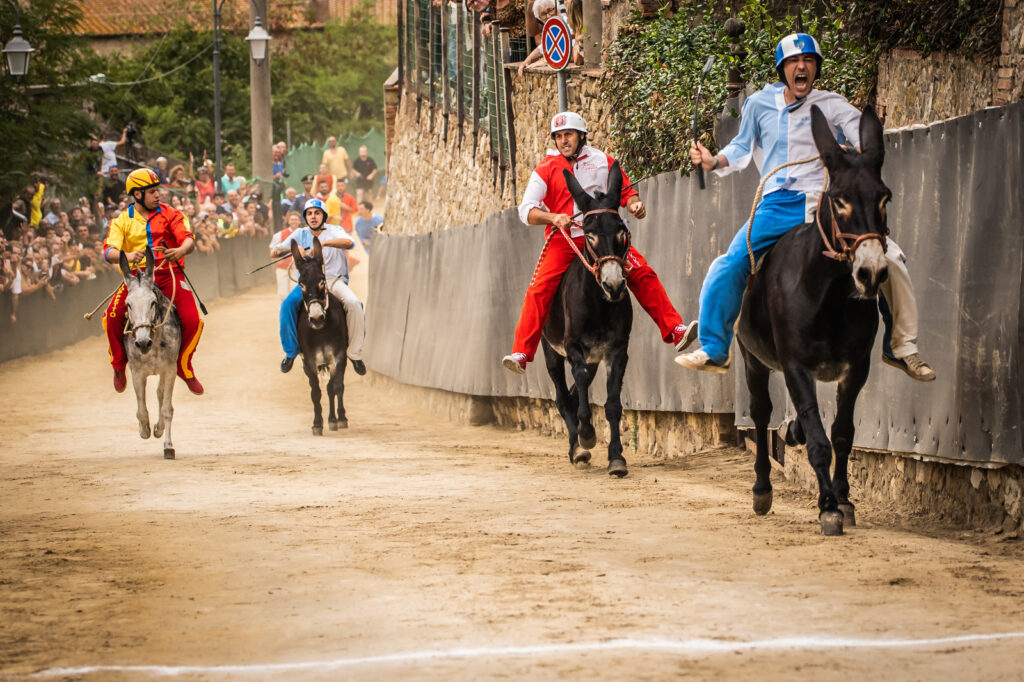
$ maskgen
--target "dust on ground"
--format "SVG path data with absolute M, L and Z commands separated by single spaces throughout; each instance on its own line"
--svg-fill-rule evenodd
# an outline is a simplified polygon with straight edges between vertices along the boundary
M 568 466 L 563 439 L 495 428 L 455 425 L 348 372 L 345 399 L 351 428 L 314 438 L 308 385 L 299 367 L 286 376 L 278 371 L 275 294 L 268 286 L 213 306 L 195 364 L 208 393 L 198 399 L 177 383 L 173 432 L 178 460 L 163 461 L 159 439 L 139 440 L 132 392 L 114 394 L 101 336 L 54 353 L 0 364 L 0 676 L 20 680 L 39 670 L 100 667 L 54 675 L 57 679 L 134 680 L 173 674 L 180 679 L 633 679 L 817 679 L 839 675 L 872 679 L 1021 679 L 1024 638 L 861 648 L 824 639 L 909 640 L 1024 631 L 1024 578 L 1020 542 L 999 542 L 991 536 L 896 528 L 862 503 L 857 526 L 840 539 L 820 536 L 813 497 L 776 479 L 775 510 L 763 519 L 751 513 L 752 461 L 743 450 L 725 448 L 667 461 L 632 456 L 629 478 L 612 480 L 599 466 L 580 472 Z M 194 666 L 185 668 L 116 670 L 104 666 Z

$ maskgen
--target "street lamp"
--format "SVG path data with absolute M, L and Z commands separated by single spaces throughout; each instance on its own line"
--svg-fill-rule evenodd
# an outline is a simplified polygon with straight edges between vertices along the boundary
M 22 36 L 22 31 L 20 21 L 20 12 L 14 0 L 7 0 L 14 9 L 16 14 L 16 23 L 12 39 L 5 45 L 2 51 L 6 56 L 10 72 L 13 77 L 20 78 L 27 74 L 31 52 L 35 51 L 28 42 Z
M 271 37 L 261 25 L 260 17 L 257 15 L 254 20 L 254 25 L 249 34 L 245 40 L 249 43 L 252 59 L 256 65 L 260 65 L 266 57 L 268 45 Z

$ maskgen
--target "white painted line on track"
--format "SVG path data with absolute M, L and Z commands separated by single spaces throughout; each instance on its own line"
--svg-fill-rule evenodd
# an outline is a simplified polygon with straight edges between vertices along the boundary
M 1024 639 L 1024 632 L 1010 632 L 921 639 L 876 639 L 809 636 L 795 636 L 762 640 L 740 641 L 697 638 L 682 640 L 647 639 L 626 638 L 583 643 L 503 647 L 460 648 L 305 662 L 200 666 L 196 665 L 169 666 L 151 665 L 103 665 L 48 669 L 33 673 L 31 677 L 42 678 L 112 672 L 129 673 L 147 673 L 164 676 L 208 674 L 256 674 L 330 670 L 365 665 L 403 663 L 457 659 L 493 658 L 631 650 L 686 655 L 739 653 L 746 652 L 839 649 L 869 649 L 930 648 L 1001 640 Z

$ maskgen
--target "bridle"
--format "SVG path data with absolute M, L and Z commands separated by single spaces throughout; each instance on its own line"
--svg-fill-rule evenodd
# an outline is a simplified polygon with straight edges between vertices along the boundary
M 855 256 L 856 250 L 865 242 L 869 240 L 878 240 L 881 244 L 884 253 L 887 249 L 886 235 L 881 233 L 867 233 L 859 235 L 841 232 L 835 216 L 836 212 L 834 203 L 831 196 L 826 192 L 819 196 L 815 219 L 816 225 L 826 248 L 823 255 L 838 262 L 852 262 Z M 828 195 L 828 200 L 830 212 L 832 240 L 828 239 L 821 223 L 821 212 L 823 201 Z M 847 239 L 853 240 L 852 244 L 848 244 Z M 839 246 L 838 251 L 833 244 Z
M 322 302 L 318 297 L 313 299 L 314 301 L 322 304 L 325 316 L 329 308 L 330 294 L 327 284 L 327 279 L 323 269 L 323 265 L 321 265 L 321 273 L 324 277 L 324 298 Z M 307 300 L 305 294 L 302 298 L 304 307 L 308 315 L 310 302 Z M 298 269 L 297 265 L 295 269 Z
M 624 257 L 614 255 L 598 256 L 588 240 L 584 239 L 585 248 L 593 263 L 587 260 L 564 227 L 557 227 L 586 269 L 594 276 L 600 286 L 599 271 L 605 262 L 616 262 L 621 266 L 626 277 L 632 271 L 633 267 Z M 592 215 L 602 213 L 612 213 L 618 215 L 618 209 L 596 209 L 583 213 L 583 220 Z M 627 228 L 624 254 L 628 254 L 631 244 L 631 234 Z M 582 221 L 573 220 L 571 224 L 582 229 Z
M 163 318 L 159 323 L 144 323 L 137 325 L 132 325 L 131 321 L 126 315 L 124 333 L 130 333 L 134 339 L 138 329 L 149 329 L 151 334 L 156 330 L 162 328 L 167 322 L 174 304 L 173 302 L 176 295 L 177 280 L 171 272 L 172 286 L 172 295 L 168 300 L 168 304 L 165 310 Z M 167 266 L 169 262 L 166 258 L 162 260 L 161 265 L 155 268 L 154 273 Z

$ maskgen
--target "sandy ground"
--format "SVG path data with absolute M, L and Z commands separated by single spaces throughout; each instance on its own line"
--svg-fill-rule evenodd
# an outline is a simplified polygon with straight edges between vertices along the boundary
M 139 440 L 132 393 L 114 394 L 100 336 L 55 353 L 0 364 L 0 676 L 6 679 L 197 680 L 611 679 L 658 680 L 684 675 L 696 679 L 1021 679 L 1024 675 L 1024 578 L 1021 543 L 969 532 L 895 528 L 861 504 L 858 527 L 839 539 L 819 535 L 813 498 L 778 481 L 774 513 L 757 519 L 750 510 L 751 461 L 741 450 L 722 449 L 668 462 L 632 457 L 630 477 L 613 481 L 599 468 L 581 472 L 568 467 L 561 438 L 444 423 L 415 403 L 389 397 L 349 371 L 346 399 L 351 429 L 313 438 L 307 383 L 300 369 L 281 376 L 275 331 L 276 299 L 269 287 L 213 305 L 196 363 L 208 395 L 194 398 L 178 383 L 173 435 L 179 459 L 165 462 L 158 440 Z

